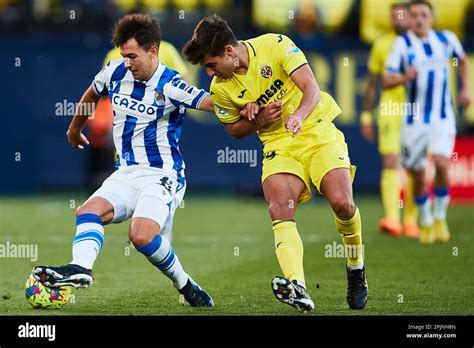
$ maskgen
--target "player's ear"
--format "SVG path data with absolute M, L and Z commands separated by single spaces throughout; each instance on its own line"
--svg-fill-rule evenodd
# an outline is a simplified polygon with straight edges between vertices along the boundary
M 151 48 L 150 46 L 149 52 L 152 54 L 150 55 L 154 55 L 157 56 L 159 51 L 159 46 L 153 46 Z
M 225 45 L 224 48 L 224 56 L 227 56 L 234 57 L 235 52 L 235 48 L 231 45 Z

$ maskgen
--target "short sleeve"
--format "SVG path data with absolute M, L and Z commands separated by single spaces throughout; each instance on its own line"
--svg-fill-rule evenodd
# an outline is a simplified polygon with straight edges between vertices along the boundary
M 404 58 L 406 50 L 406 46 L 402 37 L 398 36 L 395 41 L 393 45 L 385 66 L 385 73 L 394 74 L 398 74 L 403 73 L 404 65 Z
M 459 59 L 463 57 L 464 57 L 465 53 L 461 43 L 455 34 L 449 31 L 442 31 L 445 36 L 451 49 L 453 50 L 453 56 Z
M 102 69 L 94 78 L 92 84 L 94 90 L 97 95 L 102 96 L 108 96 L 109 92 L 110 81 L 115 70 L 123 63 L 123 58 L 118 60 L 113 60 L 108 63 Z
M 220 122 L 228 124 L 237 122 L 241 118 L 240 114 L 240 110 L 229 100 L 225 92 L 211 84 L 210 95 L 212 101 L 214 105 L 214 111 Z
M 169 98 L 172 103 L 177 107 L 183 105 L 188 108 L 197 109 L 202 101 L 208 94 L 205 90 L 196 87 L 189 84 L 185 81 L 181 79 L 180 75 L 176 75 L 172 80 L 164 85 L 163 90 L 165 96 Z
M 308 63 L 306 58 L 303 52 L 295 45 L 291 39 L 284 35 L 280 34 L 270 34 L 270 40 L 269 44 L 272 50 L 273 49 L 275 54 L 284 70 L 289 76 L 296 70 L 300 67 Z

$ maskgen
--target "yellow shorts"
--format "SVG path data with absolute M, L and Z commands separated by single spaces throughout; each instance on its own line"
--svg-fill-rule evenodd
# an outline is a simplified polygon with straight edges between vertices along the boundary
M 351 172 L 352 179 L 354 178 L 356 167 L 351 165 L 348 153 L 348 150 L 343 133 L 337 129 L 332 122 L 328 122 L 325 126 L 318 129 L 318 132 L 306 131 L 299 134 L 295 137 L 287 137 L 268 142 L 264 146 L 264 156 L 262 168 L 262 182 L 271 175 L 279 173 L 288 173 L 293 174 L 302 179 L 306 187 L 305 191 L 300 196 L 298 202 L 303 203 L 307 201 L 311 198 L 311 181 L 320 193 L 320 186 L 321 182 L 326 173 L 333 169 L 340 168 L 348 168 Z
M 387 115 L 385 116 L 379 116 L 377 121 L 378 127 L 378 150 L 381 155 L 394 154 L 400 154 L 401 148 L 400 142 L 401 122 L 401 116 Z

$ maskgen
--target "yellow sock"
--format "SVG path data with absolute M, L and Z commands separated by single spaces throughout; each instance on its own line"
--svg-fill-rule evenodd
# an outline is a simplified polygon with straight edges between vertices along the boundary
M 405 190 L 404 215 L 404 223 L 417 223 L 417 217 L 418 213 L 414 198 L 414 179 L 412 174 L 408 173 L 407 174 Z
M 398 169 L 386 168 L 382 170 L 381 181 L 381 194 L 385 217 L 400 220 L 400 214 L 399 210 L 398 203 L 400 196 L 400 190 L 401 186 L 400 181 L 400 170 Z
M 295 221 L 289 220 L 275 220 L 273 223 L 273 229 L 275 241 L 276 255 L 285 278 L 292 280 L 297 280 L 305 284 L 303 265 L 303 244 L 297 230 Z
M 336 226 L 337 230 L 341 236 L 348 256 L 347 261 L 350 265 L 357 266 L 363 265 L 363 251 L 361 229 L 361 220 L 359 211 L 357 207 L 355 213 L 350 219 L 345 220 L 338 218 L 335 214 L 335 218 Z

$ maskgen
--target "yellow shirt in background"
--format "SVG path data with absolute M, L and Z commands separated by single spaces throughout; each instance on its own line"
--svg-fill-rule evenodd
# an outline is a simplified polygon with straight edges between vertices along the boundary
M 383 35 L 376 40 L 372 46 L 368 62 L 368 69 L 370 73 L 380 76 L 383 75 L 385 68 L 385 63 L 389 56 L 394 42 L 397 36 L 396 32 L 390 32 Z M 398 116 L 399 114 L 401 116 L 399 112 L 394 112 L 397 110 L 402 110 L 402 103 L 405 102 L 405 86 L 402 84 L 389 89 L 383 89 L 381 93 L 379 104 L 379 115 L 381 114 L 381 110 L 387 110 L 387 114 Z M 384 116 L 385 112 L 383 112 Z

